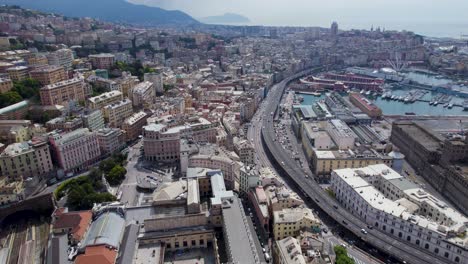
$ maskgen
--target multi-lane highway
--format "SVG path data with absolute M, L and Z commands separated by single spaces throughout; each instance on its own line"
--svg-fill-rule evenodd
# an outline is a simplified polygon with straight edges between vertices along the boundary
M 306 197 L 310 197 L 318 206 L 338 223 L 342 224 L 345 228 L 361 238 L 368 243 L 373 245 L 383 251 L 409 263 L 420 264 L 424 264 L 428 263 L 435 264 L 449 263 L 444 259 L 430 253 L 414 245 L 403 242 L 377 229 L 368 230 L 368 234 L 362 234 L 361 229 L 366 228 L 366 223 L 360 219 L 348 212 L 342 207 L 334 208 L 337 204 L 316 182 L 305 177 L 305 173 L 275 139 L 276 135 L 274 129 L 274 118 L 283 94 L 286 87 L 289 82 L 319 69 L 314 69 L 301 72 L 290 77 L 273 86 L 263 104 L 264 109 L 262 109 L 263 115 L 253 123 L 258 126 L 262 126 L 261 135 L 264 144 L 256 145 L 258 156 L 262 158 L 267 155 L 283 177 L 288 177 Z M 248 136 L 253 136 L 255 141 L 255 130 Z M 262 163 L 266 165 L 264 160 Z

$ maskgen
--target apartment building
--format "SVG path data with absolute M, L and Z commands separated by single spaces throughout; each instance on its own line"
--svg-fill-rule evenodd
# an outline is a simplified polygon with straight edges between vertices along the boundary
M 107 105 L 103 108 L 102 107 L 102 112 L 105 119 L 109 126 L 110 127 L 121 127 L 125 119 L 129 117 L 133 114 L 133 109 L 131 100 L 130 100 L 126 98 L 126 99 Z
M 428 193 L 419 186 L 399 174 L 384 164 L 380 164 L 354 169 L 344 169 L 332 171 L 331 186 L 337 199 L 346 209 L 372 226 L 394 238 L 414 245 L 446 259 L 451 263 L 464 263 L 468 261 L 467 247 L 468 237 L 460 234 L 465 234 L 467 218 L 442 201 Z
M 241 162 L 242 162 L 247 165 L 255 165 L 255 150 L 252 144 L 249 140 L 245 139 L 242 139 L 234 138 L 234 148 L 235 152 L 239 155 Z
M 8 182 L 7 178 L 3 178 L 1 179 L 0 180 L 0 206 L 6 205 L 18 202 L 24 199 L 24 182 L 21 180 Z
M 89 55 L 88 57 L 93 67 L 93 68 L 100 69 L 110 69 L 115 63 L 115 56 L 112 54 L 104 53 L 99 54 Z
M 52 133 L 49 138 L 50 143 L 53 151 L 55 160 L 60 168 L 67 172 L 75 172 L 83 170 L 96 163 L 99 159 L 101 155 L 97 134 L 96 132 L 92 132 L 87 128 L 81 128 L 65 134 Z
M 13 85 L 11 79 L 7 78 L 0 78 L 0 93 L 4 93 L 10 91 L 12 89 Z
M 145 150 L 145 159 L 155 161 L 175 162 L 179 160 L 180 156 L 180 143 L 182 137 L 189 138 L 195 142 L 208 142 L 212 143 L 216 142 L 216 126 L 204 118 L 192 118 L 176 126 L 171 126 L 164 124 L 151 124 L 143 128 L 143 134 L 144 140 L 143 146 Z
M 280 240 L 285 238 L 289 236 L 298 236 L 301 230 L 305 230 L 320 226 L 320 221 L 313 215 L 312 211 L 308 208 L 302 207 L 296 208 L 289 208 L 278 211 L 273 211 L 273 234 L 276 241 Z
M 81 117 L 83 121 L 83 126 L 91 130 L 92 131 L 96 131 L 105 127 L 105 124 L 103 115 L 101 111 L 100 110 L 96 110 L 92 111 L 91 109 L 91 111 L 84 113 Z
M 116 152 L 121 150 L 125 145 L 125 138 L 123 133 L 120 129 L 116 128 L 104 128 L 98 130 L 97 133 L 98 140 L 99 146 L 101 150 L 101 154 L 106 155 L 110 155 Z
M 68 76 L 63 67 L 59 66 L 49 65 L 51 66 L 47 66 L 36 69 L 30 72 L 30 77 L 36 80 L 42 85 L 47 85 L 67 80 Z
M 49 65 L 61 66 L 62 67 L 67 71 L 71 70 L 72 68 L 74 58 L 73 51 L 69 49 L 59 49 L 59 50 L 52 52 L 51 52 L 46 55 Z
M 47 142 L 40 140 L 34 139 L 30 141 L 10 144 L 0 155 L 0 168 L 2 175 L 7 177 L 11 181 L 19 178 L 26 179 L 30 177 L 39 177 L 41 178 L 46 176 L 53 170 L 53 166 L 49 149 Z
M 94 97 L 89 98 L 88 100 L 88 104 L 91 109 L 99 110 L 103 108 L 104 106 L 119 102 L 119 101 L 123 100 L 123 96 L 121 92 L 119 91 L 110 91 Z
M 146 121 L 148 117 L 149 117 L 147 113 L 141 111 L 131 115 L 131 116 L 125 119 L 123 123 L 122 128 L 125 132 L 126 134 L 126 139 L 127 141 L 131 141 L 137 139 L 142 133 L 142 127 L 146 125 Z
M 40 89 L 41 105 L 67 105 L 71 101 L 75 101 L 77 102 L 85 100 L 85 95 L 86 85 L 83 79 L 79 78 L 75 78 L 51 84 L 45 86 Z
M 21 81 L 27 79 L 29 76 L 29 68 L 25 66 L 15 66 L 17 67 L 13 67 L 9 68 L 6 70 L 10 79 L 13 81 Z
M 146 81 L 136 85 L 132 90 L 132 98 L 133 106 L 142 108 L 143 106 L 151 104 L 154 96 L 153 83 Z
M 163 81 L 163 74 L 161 73 L 145 73 L 144 76 L 144 81 L 147 81 L 152 83 L 153 84 L 154 92 L 155 96 L 157 94 L 161 94 L 164 92 Z

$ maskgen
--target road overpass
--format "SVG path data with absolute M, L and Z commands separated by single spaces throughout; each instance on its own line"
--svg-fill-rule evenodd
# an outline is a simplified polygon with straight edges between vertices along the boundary
M 331 197 L 314 181 L 305 177 L 305 173 L 275 139 L 274 120 L 277 110 L 286 87 L 288 83 L 312 72 L 319 72 L 321 68 L 307 70 L 294 75 L 273 86 L 265 101 L 265 105 L 264 114 L 260 121 L 262 125 L 261 133 L 263 144 L 263 148 L 257 148 L 257 151 L 265 151 L 271 162 L 280 173 L 282 177 L 288 177 L 305 196 L 311 200 L 338 223 L 368 243 L 380 249 L 380 250 L 407 262 L 415 264 L 435 264 L 450 263 L 446 260 L 412 244 L 406 243 L 391 236 L 377 229 L 368 230 L 368 234 L 365 235 L 361 233 L 361 228 L 367 228 L 367 224 L 359 218 L 350 213 L 342 207 Z M 333 207 L 338 205 L 338 210 Z

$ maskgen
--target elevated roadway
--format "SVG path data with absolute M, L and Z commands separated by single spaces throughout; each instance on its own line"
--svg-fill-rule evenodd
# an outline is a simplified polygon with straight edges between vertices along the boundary
M 368 243 L 393 256 L 408 263 L 419 264 L 436 264 L 449 263 L 448 261 L 412 244 L 407 243 L 392 237 L 388 234 L 381 231 L 376 228 L 368 230 L 367 225 L 364 221 L 350 213 L 342 207 L 331 197 L 314 181 L 310 177 L 306 178 L 305 173 L 275 139 L 276 135 L 274 129 L 274 119 L 283 94 L 288 83 L 296 79 L 313 72 L 318 72 L 322 68 L 317 68 L 301 72 L 290 77 L 273 86 L 264 103 L 263 116 L 256 122 L 261 123 L 261 134 L 263 145 L 262 147 L 257 146 L 257 152 L 263 152 L 268 156 L 270 160 L 282 177 L 288 177 L 305 196 L 311 200 L 338 223 Z M 363 228 L 367 230 L 368 234 L 361 234 Z M 334 206 L 338 206 L 336 210 Z

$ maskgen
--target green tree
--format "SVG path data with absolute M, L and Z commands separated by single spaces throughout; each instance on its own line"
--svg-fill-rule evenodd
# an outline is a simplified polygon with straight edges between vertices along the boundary
M 10 91 L 0 94 L 0 107 L 2 108 L 19 102 L 23 100 L 23 99 L 20 94 L 19 94 L 15 91 Z
M 116 165 L 106 176 L 106 178 L 110 185 L 117 185 L 121 183 L 123 179 L 125 179 L 126 172 L 127 172 L 125 168 L 120 165 Z
M 118 164 L 113 160 L 115 159 L 107 159 L 99 163 L 99 169 L 106 174 L 107 174 Z
M 22 98 L 29 99 L 33 98 L 38 99 L 39 97 L 39 92 L 41 85 L 37 80 L 30 78 L 28 78 L 22 81 L 14 82 L 12 90 L 17 92 Z
M 336 257 L 336 264 L 353 264 L 355 263 L 354 260 L 347 255 L 347 251 L 345 247 L 341 246 L 335 246 L 334 249 Z

